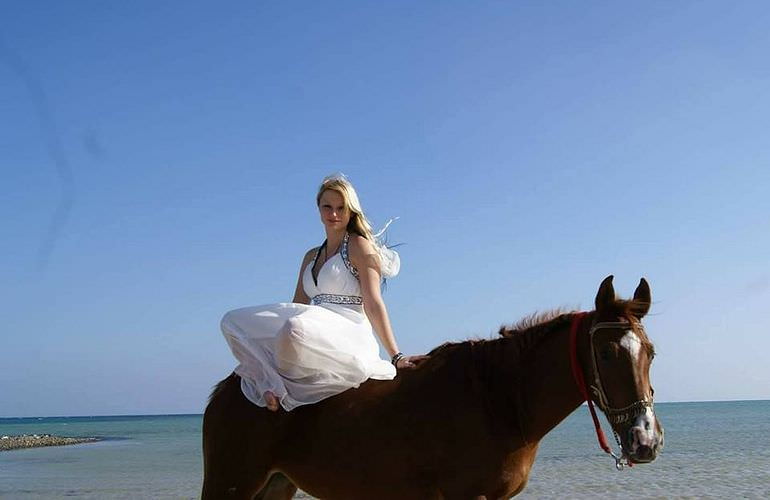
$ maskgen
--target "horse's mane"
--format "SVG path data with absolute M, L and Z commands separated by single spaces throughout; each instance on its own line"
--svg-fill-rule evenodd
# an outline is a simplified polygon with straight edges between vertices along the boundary
M 557 308 L 552 310 L 534 313 L 524 317 L 514 324 L 501 326 L 498 333 L 504 339 L 515 339 L 519 345 L 517 350 L 519 354 L 536 344 L 553 330 L 562 327 L 571 321 L 573 316 L 577 311 L 561 308 Z M 643 345 L 650 354 L 654 354 L 654 348 L 637 318 L 638 312 L 648 309 L 648 304 L 640 301 L 616 299 L 611 307 L 610 314 L 628 319 Z M 475 339 L 456 342 L 447 342 L 436 347 L 427 354 L 432 358 L 442 358 L 458 349 L 479 347 L 483 345 L 501 340 L 502 339 Z
M 506 339 L 516 338 L 519 342 L 521 351 L 525 348 L 525 342 L 521 342 L 526 337 L 532 341 L 543 336 L 555 328 L 559 327 L 571 318 L 571 312 L 567 313 L 562 309 L 556 309 L 549 311 L 532 314 L 523 318 L 511 326 L 500 326 L 499 335 Z M 502 339 L 472 339 L 456 342 L 445 342 L 432 350 L 427 354 L 432 358 L 441 358 L 459 349 L 479 347 L 491 343 L 496 343 Z M 528 346 L 531 342 L 526 342 Z
M 551 311 L 533 314 L 524 318 L 514 325 L 509 327 L 502 326 L 499 331 L 499 335 L 507 338 L 525 336 L 539 338 L 556 327 L 560 327 L 566 322 L 570 321 L 575 311 L 566 312 L 562 309 L 556 309 Z M 646 311 L 650 305 L 645 302 L 631 299 L 632 300 L 615 299 L 608 314 L 627 319 L 635 333 L 650 356 L 654 356 L 654 346 L 648 337 L 638 318 L 641 311 Z
M 225 390 L 230 382 L 236 375 L 234 372 L 227 377 L 219 382 L 213 389 L 208 399 L 208 404 L 221 392 Z
M 501 326 L 498 333 L 503 337 L 509 338 L 526 334 L 539 336 L 546 333 L 570 320 L 575 311 L 568 311 L 562 308 L 557 308 L 549 311 L 537 312 L 524 317 L 514 324 L 509 326 Z

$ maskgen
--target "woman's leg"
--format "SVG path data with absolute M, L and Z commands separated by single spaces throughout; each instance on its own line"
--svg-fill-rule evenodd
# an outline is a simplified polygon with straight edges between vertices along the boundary
M 286 395 L 286 389 L 281 376 L 276 369 L 275 350 L 276 340 L 290 315 L 297 314 L 296 309 L 290 305 L 274 305 L 244 308 L 228 312 L 222 319 L 221 324 L 222 332 L 235 357 L 240 363 L 235 371 L 242 379 L 242 389 L 245 396 L 255 404 L 276 411 L 280 405 L 280 399 Z

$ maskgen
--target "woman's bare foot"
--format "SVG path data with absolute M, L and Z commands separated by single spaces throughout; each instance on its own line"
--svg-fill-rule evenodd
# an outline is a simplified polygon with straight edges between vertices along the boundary
M 279 401 L 275 394 L 270 391 L 266 391 L 263 396 L 266 404 L 267 409 L 271 411 L 277 411 L 280 406 Z

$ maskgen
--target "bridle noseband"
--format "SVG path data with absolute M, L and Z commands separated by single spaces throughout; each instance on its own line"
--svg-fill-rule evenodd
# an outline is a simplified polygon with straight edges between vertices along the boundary
M 604 329 L 628 329 L 632 325 L 627 322 L 599 322 L 593 324 L 589 330 L 589 347 L 591 355 L 594 379 L 590 389 L 595 396 L 597 404 L 611 424 L 619 424 L 627 421 L 645 412 L 647 408 L 653 408 L 653 399 L 651 395 L 622 408 L 612 408 L 602 384 L 594 346 L 594 334 L 598 331 Z M 576 313 L 573 318 L 570 333 L 570 356 L 573 375 L 583 398 L 587 401 L 595 426 L 600 447 L 614 458 L 616 462 L 616 468 L 621 469 L 625 466 L 633 466 L 623 449 L 619 437 L 613 428 L 615 439 L 621 450 L 621 456 L 617 455 L 610 449 L 600 425 L 593 406 L 593 399 L 589 393 L 577 355 L 577 334 L 581 321 L 588 313 Z

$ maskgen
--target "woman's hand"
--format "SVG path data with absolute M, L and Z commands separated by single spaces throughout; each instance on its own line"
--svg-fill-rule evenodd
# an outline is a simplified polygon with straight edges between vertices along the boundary
M 403 357 L 397 361 L 396 366 L 397 369 L 412 369 L 416 368 L 430 357 L 426 355 L 416 355 L 414 356 L 407 356 Z

